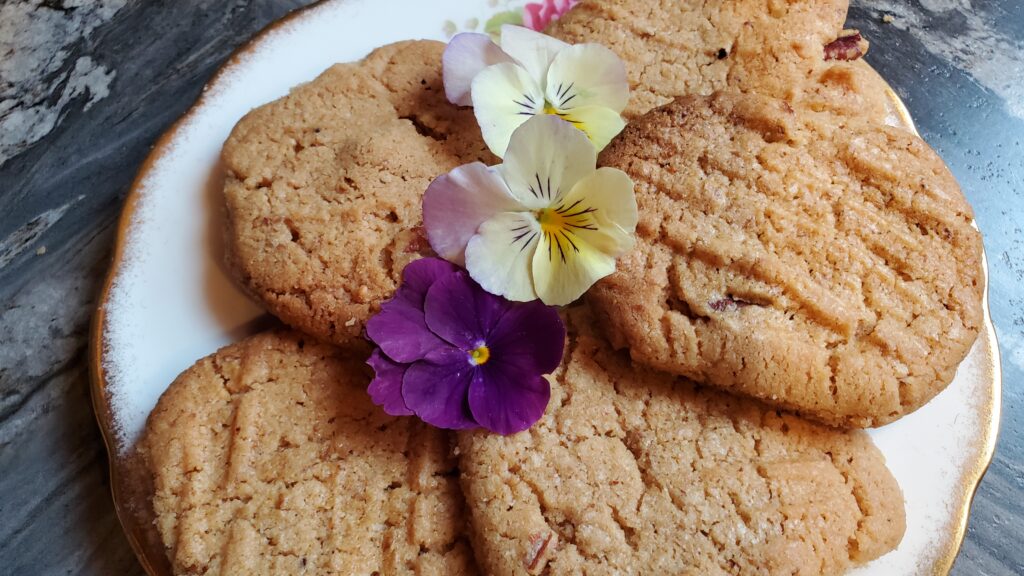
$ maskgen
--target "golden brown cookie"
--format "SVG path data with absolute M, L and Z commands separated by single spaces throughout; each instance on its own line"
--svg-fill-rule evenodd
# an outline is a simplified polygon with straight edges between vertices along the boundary
M 431 41 L 410 41 L 380 47 L 360 63 L 335 65 L 312 82 L 294 89 L 288 96 L 252 111 L 239 122 L 224 146 L 222 155 L 227 174 L 224 185 L 228 224 L 226 238 L 228 261 L 240 283 L 273 313 L 287 323 L 318 338 L 340 344 L 357 340 L 366 320 L 395 289 L 404 266 L 430 248 L 420 230 L 422 194 L 432 180 L 459 165 L 477 160 L 496 163 L 484 144 L 471 109 L 458 109 L 446 101 L 441 78 L 441 54 L 445 44 Z
M 828 423 L 861 427 L 885 424 L 919 408 L 947 385 L 976 338 L 982 319 L 981 238 L 972 224 L 972 211 L 943 161 L 922 140 L 902 130 L 863 122 L 808 121 L 784 102 L 754 95 L 719 93 L 710 97 L 684 97 L 633 122 L 603 154 L 602 163 L 625 170 L 635 181 L 640 216 L 637 248 L 618 262 L 618 270 L 588 293 L 617 347 L 628 346 L 635 361 L 754 397 Z
M 176 574 L 388 574 L 476 575 L 474 559 L 464 536 L 463 504 L 446 434 L 410 419 L 389 417 L 372 404 L 365 390 L 370 378 L 364 362 L 295 332 L 272 331 L 224 348 L 199 362 L 176 379 L 150 415 L 142 446 L 154 483 L 153 505 L 158 529 Z
M 471 518 L 473 544 L 482 569 L 492 575 L 659 574 L 715 575 L 794 574 L 821 576 L 838 574 L 896 548 L 905 526 L 902 494 L 879 452 L 863 431 L 842 431 L 812 423 L 753 401 L 698 387 L 685 380 L 631 365 L 625 354 L 614 352 L 594 330 L 584 307 L 569 312 L 569 346 L 562 366 L 552 379 L 552 398 L 544 417 L 528 431 L 505 437 L 479 432 L 458 433 L 462 484 Z
M 550 35 L 571 43 L 600 42 L 615 51 L 625 62 L 632 90 L 630 103 L 623 115 L 631 119 L 678 96 L 693 94 L 705 95 L 727 87 L 740 91 L 750 91 L 785 99 L 795 107 L 868 118 L 881 123 L 889 116 L 885 83 L 860 57 L 867 48 L 867 42 L 842 29 L 848 6 L 848 0 L 714 0 L 688 3 L 677 0 L 584 0 L 546 30 Z

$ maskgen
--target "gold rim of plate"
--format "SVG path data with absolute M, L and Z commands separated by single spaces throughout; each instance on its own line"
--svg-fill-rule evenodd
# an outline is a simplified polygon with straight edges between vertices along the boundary
M 301 18 L 312 17 L 316 11 L 331 0 L 318 0 L 312 4 L 293 11 L 270 24 L 233 52 L 207 83 L 199 99 L 159 139 L 141 166 L 129 191 L 117 226 L 113 256 L 90 327 L 89 360 L 90 386 L 93 408 L 108 453 L 111 491 L 115 510 L 127 538 L 140 563 L 150 576 L 170 576 L 163 547 L 153 550 L 151 526 L 141 520 L 149 514 L 140 514 L 130 493 L 131 473 L 134 457 L 121 447 L 116 433 L 103 363 L 105 348 L 104 335 L 106 323 L 105 309 L 110 296 L 112 286 L 122 266 L 129 228 L 134 219 L 140 196 L 141 183 L 146 179 L 156 163 L 168 152 L 179 129 L 207 103 L 207 94 L 218 85 L 240 64 L 255 53 L 268 35 Z M 988 305 L 988 273 L 987 258 L 983 255 L 982 265 L 986 287 L 983 300 L 984 318 L 983 332 L 978 338 L 989 343 L 989 365 L 985 367 L 991 379 L 992 399 L 991 404 L 978 408 L 988 416 L 981 440 L 983 444 L 980 457 L 965 473 L 962 483 L 962 504 L 954 519 L 952 536 L 944 550 L 937 555 L 931 573 L 941 575 L 948 574 L 958 554 L 965 535 L 970 511 L 977 488 L 993 457 L 999 429 L 1001 402 L 1001 366 L 996 336 Z M 906 106 L 892 88 L 886 88 L 893 120 L 917 134 L 917 130 Z

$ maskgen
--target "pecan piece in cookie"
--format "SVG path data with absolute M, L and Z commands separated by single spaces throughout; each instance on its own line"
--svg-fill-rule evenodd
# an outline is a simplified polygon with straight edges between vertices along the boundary
M 708 305 L 711 309 L 717 312 L 722 312 L 732 308 L 742 308 L 751 305 L 752 303 L 730 296 L 725 296 L 725 297 L 709 302 Z
M 548 560 L 549 552 L 553 552 L 557 542 L 557 536 L 551 532 L 542 533 L 538 532 L 530 535 L 528 552 L 525 558 L 524 564 L 530 574 L 539 574 L 543 569 Z
M 825 45 L 824 50 L 825 60 L 833 60 L 852 61 L 860 58 L 867 52 L 868 44 L 858 30 L 844 30 L 837 39 Z

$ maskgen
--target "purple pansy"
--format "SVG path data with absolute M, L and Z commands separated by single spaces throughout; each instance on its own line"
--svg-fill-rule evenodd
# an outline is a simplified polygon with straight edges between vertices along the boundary
M 544 377 L 558 366 L 563 355 L 565 328 L 555 309 L 538 301 L 514 303 L 485 291 L 464 271 L 444 260 L 428 257 L 409 264 L 403 272 L 404 281 L 395 294 L 367 324 L 368 337 L 378 346 L 367 362 L 377 374 L 368 388 L 373 401 L 391 415 L 414 415 L 439 428 L 464 429 L 480 426 L 503 435 L 525 430 L 541 417 L 550 397 L 550 386 Z

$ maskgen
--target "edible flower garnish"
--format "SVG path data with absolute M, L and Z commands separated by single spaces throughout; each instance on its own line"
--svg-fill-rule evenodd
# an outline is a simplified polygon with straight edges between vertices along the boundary
M 414 415 L 439 428 L 464 429 L 480 426 L 503 435 L 525 430 L 542 416 L 550 397 L 550 386 L 544 375 L 553 371 L 561 361 L 566 330 L 555 309 L 536 302 L 514 303 L 484 291 L 462 270 L 439 258 L 425 258 L 409 264 L 403 272 L 404 281 L 393 298 L 382 305 L 381 311 L 367 322 L 367 335 L 377 345 L 368 362 L 376 374 L 368 389 L 373 401 L 391 415 Z
M 525 5 L 523 11 L 523 25 L 528 28 L 537 31 L 542 31 L 554 20 L 558 19 L 576 5 L 581 0 L 542 0 L 539 2 L 530 2 Z
M 599 151 L 626 125 L 620 114 L 628 102 L 628 82 L 624 64 L 611 50 L 598 44 L 571 45 L 523 27 L 504 25 L 501 29 L 501 46 L 495 45 L 487 34 L 461 33 L 452 38 L 443 54 L 443 72 L 446 95 L 456 105 L 473 107 L 486 144 L 495 155 L 504 157 L 512 132 L 530 118 L 537 115 L 554 115 L 566 120 L 587 134 Z
M 487 291 L 515 301 L 541 300 L 547 305 L 565 305 L 577 299 L 598 280 L 615 271 L 615 258 L 632 248 L 638 215 L 632 180 L 621 170 L 605 167 L 596 169 L 596 151 L 583 133 L 555 116 L 535 116 L 513 132 L 504 163 L 490 168 L 479 162 L 463 165 L 431 182 L 423 198 L 424 227 L 432 248 L 438 255 L 457 264 L 464 264 L 470 275 Z

